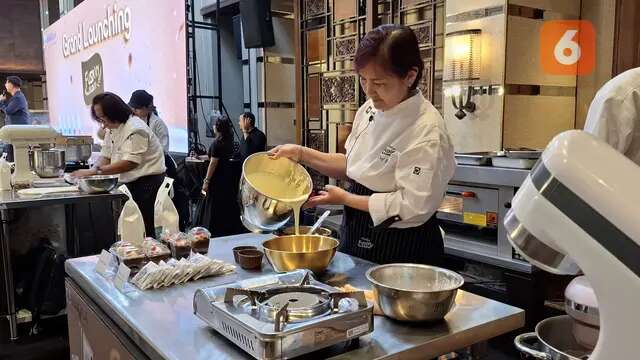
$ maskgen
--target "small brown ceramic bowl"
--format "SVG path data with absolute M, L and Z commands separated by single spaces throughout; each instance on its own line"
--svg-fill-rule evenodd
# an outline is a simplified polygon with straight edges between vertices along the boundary
M 258 248 L 254 246 L 237 246 L 232 249 L 234 257 L 235 262 L 238 263 L 239 263 L 238 252 L 244 250 L 249 250 L 253 249 L 254 250 Z
M 237 253 L 238 255 L 239 263 L 240 267 L 246 270 L 252 270 L 261 268 L 262 264 L 263 253 L 256 249 L 245 249 L 247 250 L 242 250 Z

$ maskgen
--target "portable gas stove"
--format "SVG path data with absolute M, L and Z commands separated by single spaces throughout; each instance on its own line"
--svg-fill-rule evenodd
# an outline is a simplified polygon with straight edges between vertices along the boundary
M 373 306 L 368 304 L 362 291 L 344 292 L 315 280 L 308 270 L 298 270 L 291 272 L 271 275 L 208 288 L 198 289 L 194 295 L 194 313 L 209 325 L 245 351 L 257 359 L 286 359 L 302 355 L 329 346 L 357 338 L 373 331 Z

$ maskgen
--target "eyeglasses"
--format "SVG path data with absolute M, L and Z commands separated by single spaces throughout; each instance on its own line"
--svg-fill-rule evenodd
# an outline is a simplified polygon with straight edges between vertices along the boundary
M 98 122 L 103 123 L 108 122 L 109 120 L 106 116 L 102 115 L 103 116 L 96 115 L 96 118 Z

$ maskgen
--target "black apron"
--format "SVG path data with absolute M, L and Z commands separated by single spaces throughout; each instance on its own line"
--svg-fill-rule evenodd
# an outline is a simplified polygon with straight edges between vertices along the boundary
M 165 174 L 160 174 L 158 175 L 150 175 L 139 178 L 131 182 L 125 184 L 131 193 L 133 199 L 140 209 L 145 225 L 146 236 L 155 237 L 154 212 L 154 206 L 157 194 L 158 191 L 164 182 Z
M 442 237 L 435 214 L 426 222 L 420 226 L 409 228 L 393 228 L 381 226 L 375 227 L 369 213 L 345 206 L 343 220 L 341 228 L 341 243 L 338 251 L 380 264 L 395 263 L 414 263 L 434 265 L 441 265 L 444 248 Z M 375 192 L 350 179 L 351 187 L 350 192 L 356 195 L 370 196 Z

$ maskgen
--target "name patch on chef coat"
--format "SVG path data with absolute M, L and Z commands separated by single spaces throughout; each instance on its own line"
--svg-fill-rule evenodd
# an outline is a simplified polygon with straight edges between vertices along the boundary
M 379 157 L 379 160 L 383 162 L 385 164 L 387 163 L 393 154 L 397 152 L 397 149 L 391 145 L 387 145 L 387 146 L 381 153 Z
M 371 241 L 370 239 L 362 237 L 362 238 L 359 239 L 358 242 L 357 246 L 364 249 L 370 249 L 374 247 L 374 245 Z

